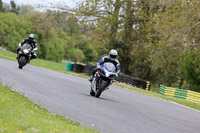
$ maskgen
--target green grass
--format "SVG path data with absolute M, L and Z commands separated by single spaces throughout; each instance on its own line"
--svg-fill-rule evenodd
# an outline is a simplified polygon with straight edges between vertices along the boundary
M 16 59 L 16 54 L 15 54 L 12 52 L 0 50 L 0 58 L 3 58 L 11 60 L 16 60 L 15 57 Z
M 66 119 L 62 116 L 56 115 L 41 107 L 37 105 L 32 102 L 27 98 L 12 90 L 8 87 L 6 86 L 2 86 L 0 83 L 0 132 L 11 133 L 39 133 L 37 132 L 44 133 L 57 133 L 55 132 L 64 133 L 97 133 L 97 131 L 93 129 L 94 130 L 86 128 L 85 128 L 79 124 Z

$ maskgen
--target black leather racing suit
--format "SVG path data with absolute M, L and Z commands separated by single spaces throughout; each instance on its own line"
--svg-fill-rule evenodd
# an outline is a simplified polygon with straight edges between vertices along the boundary
M 37 56 L 36 52 L 38 48 L 37 45 L 37 41 L 36 40 L 32 40 L 28 38 L 24 39 L 20 44 L 19 42 L 19 46 L 17 50 L 17 55 L 23 45 L 26 44 L 26 43 L 31 45 L 33 50 L 32 49 L 32 54 L 31 59 L 33 59 L 37 58 Z

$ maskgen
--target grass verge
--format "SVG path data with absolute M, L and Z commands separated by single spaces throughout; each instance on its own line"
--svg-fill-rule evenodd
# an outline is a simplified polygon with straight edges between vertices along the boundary
M 124 84 L 119 83 L 115 83 L 115 85 L 121 86 L 121 87 L 130 89 L 131 90 L 144 94 L 149 95 L 155 97 L 161 98 L 166 100 L 175 102 L 189 107 L 200 111 L 200 104 L 194 104 L 196 103 L 189 102 L 185 100 L 176 98 L 163 95 L 162 95 L 158 93 L 144 90 L 140 89 Z M 58 63 L 50 61 L 38 59 L 31 61 L 31 64 L 37 66 L 45 68 L 52 70 L 70 74 L 81 77 L 88 78 L 88 76 L 81 74 L 73 73 L 75 72 L 70 72 L 65 70 L 66 64 L 64 63 Z M 15 57 L 17 55 L 11 52 L 5 51 L 0 50 L 0 58 L 11 59 L 9 60 L 14 60 L 16 61 Z
M 2 84 L 0 84 L 0 132 L 13 133 L 25 133 L 23 132 L 34 133 L 40 132 L 47 133 L 54 133 L 58 132 L 67 133 L 97 133 L 97 131 L 91 129 L 85 128 L 79 124 L 66 119 L 64 117 L 57 115 L 53 114 L 47 110 L 37 105 L 32 102 L 27 98 L 12 90 L 8 87 L 6 86 L 2 86 Z

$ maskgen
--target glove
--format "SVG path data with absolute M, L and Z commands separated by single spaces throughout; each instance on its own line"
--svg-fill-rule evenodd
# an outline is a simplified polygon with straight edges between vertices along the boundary
M 101 68 L 101 66 L 99 65 L 97 65 L 97 68 Z
M 118 77 L 118 75 L 119 74 L 115 73 L 115 76 Z

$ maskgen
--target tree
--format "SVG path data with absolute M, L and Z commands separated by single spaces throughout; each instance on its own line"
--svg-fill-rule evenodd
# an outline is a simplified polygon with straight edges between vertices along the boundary
M 17 7 L 15 1 L 11 0 L 10 2 L 11 6 L 11 12 L 18 14 L 20 9 L 21 8 Z
M 200 68 L 199 70 L 200 66 L 200 46 L 199 48 L 191 51 L 189 51 L 186 53 L 185 54 L 181 64 L 181 72 L 185 78 L 189 83 L 189 85 L 187 89 L 188 89 L 200 92 Z
M 150 20 L 153 24 L 154 29 L 156 34 L 152 34 L 153 36 L 157 34 L 158 39 L 157 39 L 155 44 L 151 46 L 153 48 L 151 56 L 152 66 L 152 70 L 158 75 L 157 78 L 159 83 L 163 83 L 169 86 L 174 85 L 178 87 L 182 86 L 180 82 L 179 86 L 175 84 L 176 82 L 180 80 L 182 82 L 182 76 L 178 73 L 180 68 L 180 62 L 182 59 L 184 52 L 188 51 L 192 45 L 193 40 L 199 40 L 196 36 L 199 32 L 200 31 L 195 28 L 193 28 L 196 23 L 197 28 L 198 26 L 198 19 L 197 21 L 198 16 L 195 12 L 199 9 L 196 8 L 199 7 L 199 3 L 195 3 L 195 7 L 194 5 L 190 3 L 189 5 L 187 1 L 178 0 L 176 1 L 168 0 L 165 1 L 160 1 L 159 3 L 157 12 L 152 16 Z M 196 47 L 199 44 L 195 44 Z
M 56 38 L 52 40 L 45 40 L 43 41 L 45 48 L 45 59 L 50 60 L 56 61 L 57 62 L 61 62 L 64 56 L 65 51 L 64 50 L 64 41 L 60 38 Z
M 73 36 L 75 40 L 74 40 L 73 44 L 74 42 L 75 48 L 76 48 L 80 49 L 83 53 L 85 57 L 82 61 L 85 63 L 90 63 L 88 62 L 96 61 L 98 53 L 97 55 L 97 53 L 95 49 L 94 48 L 95 45 L 92 44 L 91 40 L 89 40 L 86 36 L 82 35 L 75 35 Z
M 95 36 L 95 40 L 98 45 L 103 45 L 105 46 L 104 53 L 106 48 L 107 49 L 109 49 L 114 48 L 116 43 L 120 21 L 119 23 L 120 11 L 120 10 L 122 6 L 123 2 L 122 0 L 110 0 L 106 1 L 102 0 L 97 1 L 95 0 L 88 0 L 84 2 L 83 2 L 79 8 L 78 13 L 79 16 L 81 16 L 82 22 L 86 22 L 88 24 L 94 24 L 96 29 L 96 30 L 93 31 L 96 32 Z M 107 50 L 105 51 L 108 52 Z
M 139 24 L 139 22 L 136 15 L 137 9 L 138 7 L 135 1 L 130 0 L 126 0 L 124 1 L 123 10 L 123 17 L 121 18 L 122 20 L 122 24 L 121 28 L 123 29 L 120 33 L 121 38 L 120 40 L 121 42 L 116 46 L 119 50 L 121 54 L 119 54 L 120 59 L 123 72 L 127 74 L 136 75 L 134 67 L 131 67 L 131 65 L 134 65 L 136 60 L 133 54 L 132 55 L 134 48 L 135 50 L 138 45 L 136 42 L 137 42 L 138 38 L 135 37 L 137 36 L 136 33 L 137 29 L 135 28 L 134 27 Z M 138 55 L 140 54 L 136 51 L 138 54 Z M 138 74 L 137 76 L 139 76 Z
M 31 33 L 32 28 L 31 23 L 23 19 L 19 19 L 17 15 L 12 13 L 0 13 L 0 45 L 7 47 L 11 50 L 11 51 L 16 52 L 16 48 L 18 47 L 19 42 L 21 42 L 27 35 Z
M 66 27 L 64 29 L 65 32 L 66 30 L 67 34 L 68 32 L 71 37 L 74 33 L 79 33 L 80 32 L 80 28 L 78 24 L 78 19 L 75 17 L 71 16 L 67 19 L 66 23 Z
M 34 7 L 31 5 L 22 5 L 20 9 L 19 14 L 24 15 L 22 16 L 27 17 L 31 15 L 34 11 Z
M 69 40 L 67 41 L 66 42 L 65 47 L 66 55 L 65 53 L 65 58 L 70 60 L 75 61 L 87 63 L 91 62 L 96 61 L 98 55 L 94 47 L 95 45 L 92 44 L 92 41 L 85 36 L 80 34 L 74 34 L 71 36 L 65 36 L 65 40 Z M 76 53 L 79 54 L 81 55 L 76 55 Z M 62 34 L 64 34 L 63 32 Z M 78 50 L 75 50 L 76 49 Z
M 4 12 L 5 10 L 3 6 L 3 4 L 2 0 L 0 0 L 0 12 Z

